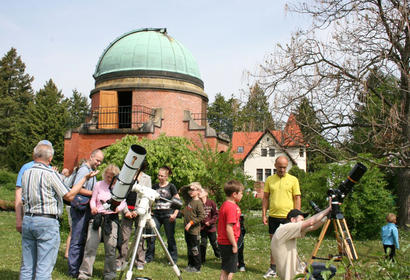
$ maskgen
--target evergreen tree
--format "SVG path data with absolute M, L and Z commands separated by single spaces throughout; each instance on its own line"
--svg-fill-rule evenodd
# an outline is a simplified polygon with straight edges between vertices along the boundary
M 225 133 L 230 137 L 232 136 L 233 128 L 235 124 L 237 118 L 238 104 L 237 100 L 232 97 L 226 101 L 223 95 L 219 93 L 215 96 L 215 101 L 208 107 L 207 112 L 207 118 L 210 126 L 216 130 L 216 131 Z
M 59 91 L 54 83 L 50 78 L 43 88 L 38 91 L 35 96 L 35 105 L 31 106 L 30 115 L 32 122 L 30 126 L 32 138 L 32 147 L 41 139 L 46 139 L 52 142 L 54 150 L 55 150 L 53 164 L 55 165 L 59 165 L 63 162 L 64 148 L 64 135 L 69 126 L 68 100 L 64 98 L 64 97 L 60 89 Z
M 83 122 L 84 124 L 85 119 L 89 113 L 90 109 L 90 104 L 89 106 L 88 98 L 84 96 L 79 92 L 75 89 L 74 88 L 72 97 L 70 97 L 68 102 L 69 104 L 68 109 L 70 117 L 69 127 L 71 128 L 75 128 L 79 127 Z
M 235 127 L 235 131 L 263 131 L 267 129 L 271 130 L 275 128 L 275 124 L 271 113 L 269 107 L 268 98 L 262 88 L 256 83 L 250 90 L 247 103 L 244 106 L 240 112 L 238 121 Z
M 331 145 L 327 142 L 325 138 L 321 135 L 323 128 L 318 118 L 312 105 L 306 97 L 303 97 L 300 103 L 297 108 L 295 116 L 298 124 L 301 129 L 305 143 L 308 144 L 307 151 L 307 171 L 312 172 L 319 169 L 321 166 L 323 164 L 331 162 L 334 157 Z
M 16 171 L 22 163 L 30 158 L 32 147 L 29 146 L 26 125 L 29 121 L 26 113 L 28 108 L 33 101 L 33 91 L 31 85 L 33 77 L 25 73 L 25 65 L 17 54 L 16 49 L 11 48 L 0 61 L 0 117 L 2 121 L 0 123 L 0 166 L 9 168 Z

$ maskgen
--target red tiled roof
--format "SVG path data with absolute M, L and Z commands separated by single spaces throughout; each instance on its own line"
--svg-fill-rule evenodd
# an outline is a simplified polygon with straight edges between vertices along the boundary
M 303 136 L 299 126 L 296 121 L 295 116 L 291 114 L 285 127 L 284 131 L 274 130 L 269 131 L 274 137 L 278 144 L 283 147 L 291 147 L 304 146 Z M 248 154 L 263 135 L 268 132 L 268 129 L 264 132 L 233 132 L 232 139 L 232 145 L 233 157 L 238 160 L 243 160 Z M 238 153 L 237 150 L 241 145 L 243 148 L 243 153 Z

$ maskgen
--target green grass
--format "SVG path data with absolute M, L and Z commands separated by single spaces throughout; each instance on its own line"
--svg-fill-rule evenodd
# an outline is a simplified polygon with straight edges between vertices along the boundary
M 410 233 L 399 231 L 401 248 L 397 255 L 397 261 L 394 265 L 383 261 L 382 245 L 377 235 L 370 240 L 354 241 L 360 260 L 354 264 L 363 279 L 410 279 L 409 247 Z M 262 275 L 266 272 L 269 264 L 269 240 L 266 226 L 262 225 L 259 211 L 246 214 L 247 233 L 245 239 L 245 259 L 247 271 L 235 273 L 234 279 L 263 279 Z M 18 279 L 21 259 L 21 236 L 15 229 L 15 219 L 14 212 L 0 212 L 0 279 Z M 138 276 L 143 276 L 155 279 L 177 279 L 171 267 L 167 265 L 167 260 L 159 243 L 157 241 L 156 256 L 155 261 L 146 265 L 144 271 L 134 270 L 133 279 Z M 199 274 L 182 273 L 182 279 L 219 279 L 220 269 L 220 261 L 213 256 L 212 250 L 209 245 L 207 253 L 207 260 Z M 66 220 L 62 222 L 61 233 L 61 243 L 59 255 L 53 272 L 52 279 L 71 279 L 66 275 L 67 263 L 63 257 L 68 229 Z M 187 264 L 186 244 L 183 237 L 183 231 L 182 220 L 178 220 L 176 234 L 179 255 L 178 266 L 183 271 Z M 308 236 L 298 241 L 299 253 L 302 259 L 308 260 L 318 237 L 308 233 Z M 324 256 L 337 253 L 337 242 L 331 237 L 330 231 L 324 240 L 317 256 Z M 94 267 L 94 279 L 102 279 L 104 260 L 103 246 L 101 243 Z M 342 270 L 343 264 L 337 262 L 338 271 Z M 342 275 L 338 274 L 334 279 L 343 279 Z

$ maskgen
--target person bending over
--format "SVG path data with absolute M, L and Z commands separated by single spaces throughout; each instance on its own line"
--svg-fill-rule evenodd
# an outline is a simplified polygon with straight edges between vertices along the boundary
M 271 250 L 272 256 L 276 261 L 276 269 L 277 273 L 282 280 L 291 280 L 298 274 L 304 273 L 306 268 L 306 264 L 300 260 L 297 250 L 297 239 L 304 237 L 307 232 L 315 230 L 325 223 L 327 216 L 331 210 L 331 205 L 328 208 L 313 216 L 305 220 L 304 218 L 309 214 L 304 213 L 297 209 L 291 209 L 287 215 L 288 223 L 280 225 L 273 236 L 271 242 Z M 307 279 L 323 279 L 320 275 L 322 271 L 327 269 L 324 263 L 313 263 L 312 265 L 314 278 L 310 277 Z M 335 274 L 336 270 L 332 265 L 329 269 L 330 269 L 332 273 L 331 278 Z

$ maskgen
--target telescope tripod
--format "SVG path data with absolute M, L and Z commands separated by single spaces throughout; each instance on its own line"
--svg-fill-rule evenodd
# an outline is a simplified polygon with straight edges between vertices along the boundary
M 346 270 L 344 279 L 352 279 L 352 272 L 349 270 L 354 267 L 353 261 L 357 261 L 358 256 L 345 219 L 342 213 L 340 212 L 339 205 L 332 204 L 331 218 L 326 221 L 319 236 L 318 241 L 315 246 L 308 264 L 311 265 L 315 259 L 324 260 L 330 260 L 341 261 L 343 256 L 347 257 L 349 263 L 349 267 Z M 333 223 L 334 227 L 335 234 L 337 241 L 339 255 L 334 256 L 330 254 L 328 258 L 315 257 L 318 251 L 331 222 Z M 361 279 L 358 273 L 355 273 L 354 277 L 357 279 Z
M 171 264 L 173 269 L 179 280 L 182 280 L 181 273 L 178 267 L 173 260 L 156 226 L 155 222 L 152 217 L 150 211 L 147 211 L 144 215 L 140 216 L 138 226 L 135 231 L 135 237 L 131 247 L 134 250 L 129 250 L 128 254 L 125 261 L 127 265 L 124 267 L 130 266 L 126 274 L 126 280 L 131 280 L 132 275 L 133 271 L 133 267 L 135 260 L 139 244 L 143 235 L 143 230 L 146 226 L 150 227 L 153 231 L 155 236 L 157 237 L 160 242 L 163 249 L 168 259 Z M 122 279 L 123 274 L 126 269 L 125 269 L 119 274 L 119 279 Z M 128 261 L 131 254 L 131 262 Z M 148 237 L 145 234 L 144 237 Z M 152 235 L 147 235 L 150 236 Z

